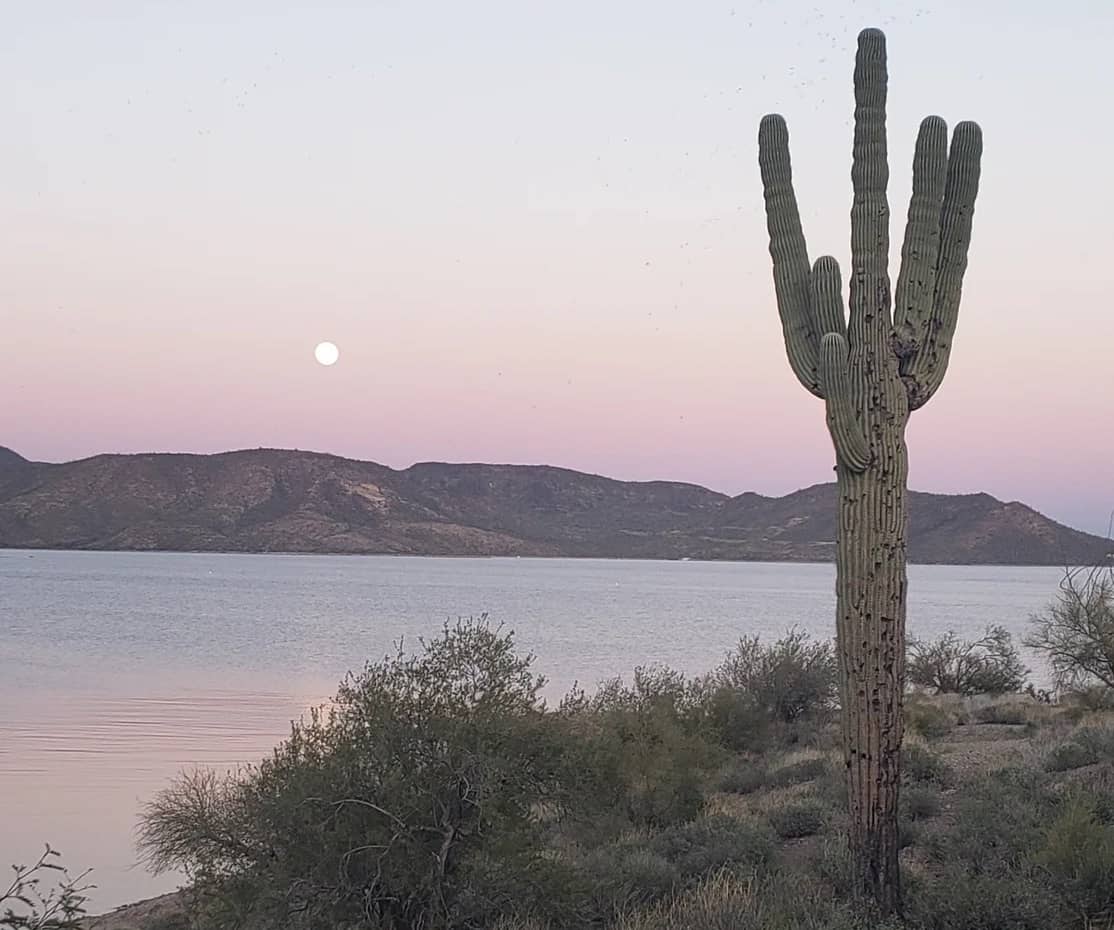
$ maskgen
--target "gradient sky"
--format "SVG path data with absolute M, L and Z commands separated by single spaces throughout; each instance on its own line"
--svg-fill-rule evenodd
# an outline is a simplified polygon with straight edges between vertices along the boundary
M 1114 4 L 1101 0 L 655 2 L 616 0 L 314 3 L 28 2 L 9 8 L 0 37 L 0 190 L 0 442 L 36 459 L 61 460 L 108 451 L 212 451 L 265 445 L 317 449 L 401 466 L 428 459 L 558 464 L 625 478 L 669 478 L 777 494 L 833 477 L 822 406 L 795 382 L 785 358 L 773 296 L 756 153 L 756 124 L 765 111 L 788 118 L 800 201 L 811 253 L 849 254 L 851 78 L 856 31 L 878 25 L 889 35 L 892 240 L 900 248 L 916 124 L 927 113 L 982 122 L 986 139 L 982 186 L 955 350 L 944 388 L 910 424 L 911 486 L 934 491 L 985 490 L 1093 531 L 1105 531 L 1114 500 L 1114 125 L 1109 121 Z M 314 363 L 312 347 L 324 338 L 340 345 L 341 361 L 328 370 Z

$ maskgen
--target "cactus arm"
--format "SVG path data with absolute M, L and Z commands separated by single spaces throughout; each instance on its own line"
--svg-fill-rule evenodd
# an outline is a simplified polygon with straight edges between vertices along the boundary
M 834 444 L 838 462 L 853 472 L 860 473 L 866 470 L 871 460 L 869 445 L 856 412 L 856 405 L 849 369 L 849 354 L 847 340 L 841 333 L 829 332 L 821 339 L 820 362 L 822 385 L 826 399 L 826 412 L 828 428 Z
M 890 328 L 890 302 L 888 264 L 889 240 L 889 211 L 887 198 L 888 172 L 885 110 L 887 90 L 886 48 L 884 35 L 878 29 L 866 29 L 860 33 L 854 73 L 854 87 L 856 104 L 852 167 L 853 199 L 851 214 L 852 267 L 850 285 L 850 336 L 854 344 L 866 331 L 877 332 L 879 327 Z
M 809 301 L 810 283 L 810 267 L 793 186 L 786 124 L 781 116 L 772 113 L 761 120 L 759 131 L 759 160 L 763 185 L 776 297 L 787 353 L 791 368 L 803 386 L 813 394 L 822 398 L 818 369 L 819 336 Z
M 836 333 L 846 336 L 846 324 L 842 303 L 841 276 L 838 262 L 833 256 L 820 256 L 813 265 L 812 274 L 812 305 L 821 338 L 828 333 Z
M 952 342 L 957 322 L 963 279 L 966 270 L 974 209 L 980 178 L 982 146 L 981 129 L 975 122 L 960 122 L 954 130 L 948 159 L 947 176 L 940 222 L 940 241 L 935 280 L 933 310 L 924 334 L 922 344 L 913 361 L 911 372 L 918 388 L 916 396 L 911 398 L 911 409 L 919 408 L 930 399 L 942 383 L 948 364 Z
M 823 333 L 820 344 L 819 363 L 821 384 L 826 402 L 827 422 L 839 462 L 853 472 L 863 472 L 870 465 L 870 448 L 858 414 L 860 404 L 853 388 L 849 364 L 849 353 L 842 307 L 840 269 L 837 261 L 828 255 L 816 260 L 812 275 L 812 305 Z
M 911 375 L 917 348 L 924 343 L 926 330 L 934 304 L 936 269 L 939 252 L 941 214 L 948 166 L 948 139 L 946 122 L 938 116 L 929 116 L 922 121 L 916 143 L 913 168 L 913 185 L 895 295 L 894 310 L 895 347 L 903 375 Z

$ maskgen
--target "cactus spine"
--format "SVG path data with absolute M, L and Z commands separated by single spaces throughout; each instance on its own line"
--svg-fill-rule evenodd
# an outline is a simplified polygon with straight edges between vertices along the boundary
M 786 123 L 780 115 L 765 116 L 759 128 L 759 158 L 764 190 L 776 295 L 790 366 L 805 389 L 825 400 L 827 421 L 836 454 L 839 509 L 837 552 L 837 638 L 840 651 L 842 722 L 851 824 L 849 839 L 861 892 L 875 899 L 886 911 L 900 910 L 897 819 L 904 680 L 906 594 L 907 458 L 904 434 L 910 412 L 927 402 L 943 382 L 956 323 L 979 176 L 982 144 L 980 127 L 968 121 L 956 125 L 949 152 L 945 121 L 932 115 L 920 125 L 913 166 L 913 188 L 892 315 L 888 268 L 889 224 L 886 119 L 887 71 L 885 37 L 879 30 L 869 29 L 860 33 L 854 74 L 855 114 L 852 173 L 850 312 L 845 322 L 838 261 L 826 255 L 810 267 L 792 182 Z

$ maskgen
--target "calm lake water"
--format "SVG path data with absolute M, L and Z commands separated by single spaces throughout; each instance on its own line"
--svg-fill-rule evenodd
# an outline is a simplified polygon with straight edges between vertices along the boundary
M 834 569 L 831 565 L 630 561 L 29 552 L 0 549 L 0 863 L 32 860 L 49 841 L 73 868 L 94 868 L 93 912 L 176 888 L 174 876 L 152 878 L 135 862 L 134 829 L 141 805 L 180 769 L 200 765 L 227 768 L 258 759 L 286 734 L 291 719 L 330 696 L 342 675 L 384 655 L 398 639 L 436 634 L 446 619 L 483 613 L 508 625 L 551 683 L 547 695 L 558 698 L 576 680 L 586 685 L 655 661 L 692 673 L 708 670 L 743 633 L 773 637 L 796 625 L 820 636 L 834 635 Z M 1020 635 L 1029 617 L 1053 598 L 1061 572 L 1054 568 L 915 566 L 910 568 L 909 631 L 926 637 L 952 629 L 971 633 L 997 622 Z

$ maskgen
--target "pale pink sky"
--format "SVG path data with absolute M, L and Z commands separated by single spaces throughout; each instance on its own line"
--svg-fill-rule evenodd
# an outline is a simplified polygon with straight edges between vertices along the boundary
M 986 137 L 983 181 L 956 345 L 944 389 L 911 423 L 911 486 L 932 491 L 985 490 L 1093 531 L 1104 531 L 1114 502 L 1114 309 L 1111 305 L 1114 132 L 1107 117 L 1114 6 L 1075 0 L 1054 4 L 991 2 L 892 3 L 734 2 L 533 5 L 507 2 L 277 6 L 269 3 L 166 5 L 25 4 L 0 39 L 3 223 L 0 229 L 0 442 L 34 459 L 61 460 L 109 451 L 213 451 L 264 445 L 323 450 L 400 466 L 428 459 L 558 464 L 624 478 L 666 478 L 778 494 L 832 477 L 822 406 L 795 383 L 784 356 L 769 270 L 755 140 L 759 116 L 774 109 L 789 118 L 800 198 L 811 252 L 848 253 L 850 77 L 856 31 L 879 24 L 889 33 L 892 239 L 901 243 L 915 125 L 927 113 L 980 120 Z M 340 345 L 341 361 L 329 370 L 314 364 L 312 346 L 325 338 Z

